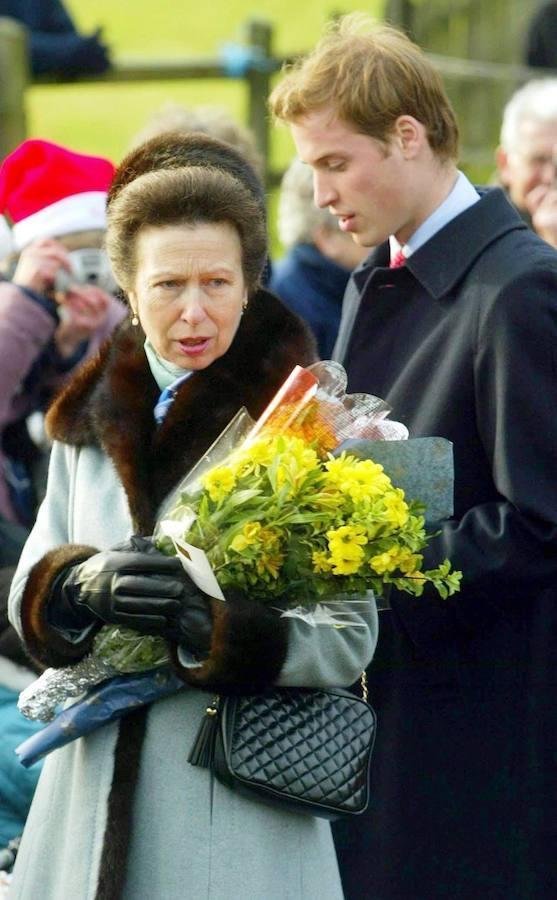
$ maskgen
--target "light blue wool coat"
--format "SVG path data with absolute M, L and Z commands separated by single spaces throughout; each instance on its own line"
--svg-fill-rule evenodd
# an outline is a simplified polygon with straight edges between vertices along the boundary
M 187 686 L 181 694 L 155 703 L 150 712 L 136 796 L 125 900 L 204 898 L 211 900 L 340 900 L 342 894 L 328 821 L 269 808 L 242 798 L 216 782 L 212 810 L 209 772 L 188 765 L 187 758 L 210 695 Z M 118 724 L 111 724 L 51 754 L 46 760 L 32 806 L 18 858 L 10 900 L 94 900 Z M 28 568 L 50 548 L 65 542 L 91 544 L 103 549 L 125 539 L 132 531 L 125 496 L 110 462 L 98 449 L 79 449 L 54 444 L 47 497 L 16 574 L 11 602 L 11 616 L 17 622 L 18 601 Z M 279 681 L 291 685 L 350 685 L 371 657 L 377 633 L 376 611 L 371 601 L 364 615 L 369 628 L 312 628 L 299 621 L 290 621 L 289 653 Z M 91 504 L 90 485 L 95 485 L 95 504 Z
M 342 893 L 328 821 L 269 807 L 240 797 L 218 783 L 211 784 L 208 771 L 189 765 L 187 759 L 211 693 L 187 685 L 181 693 L 155 703 L 149 710 L 134 804 L 132 829 L 123 900 L 317 900 L 341 900 Z M 45 761 L 16 864 L 10 900 L 95 900 L 119 724 L 113 723 L 52 753 Z M 22 595 L 31 568 L 50 550 L 66 544 L 85 544 L 101 550 L 127 539 L 135 530 L 129 497 L 113 460 L 98 447 L 55 441 L 52 451 L 47 494 L 21 558 L 10 595 L 10 620 L 21 629 L 20 610 Z M 371 659 L 377 638 L 377 613 L 372 600 L 361 607 L 361 628 L 312 627 L 298 620 L 289 620 L 288 652 L 278 680 L 283 685 L 349 686 Z M 186 382 L 161 430 L 174 445 L 172 428 L 186 412 L 189 391 L 201 391 L 204 379 L 201 374 Z M 138 358 L 132 379 L 146 378 L 140 354 L 126 340 L 124 359 Z M 195 401 L 201 423 L 216 415 L 223 392 L 212 409 Z M 258 353 L 267 333 L 259 327 L 253 329 Z M 141 403 L 145 388 L 139 383 L 129 402 Z M 140 457 L 145 451 L 132 438 L 130 456 Z M 267 339 L 276 347 L 276 327 Z M 210 375 L 213 386 L 218 364 L 213 364 Z

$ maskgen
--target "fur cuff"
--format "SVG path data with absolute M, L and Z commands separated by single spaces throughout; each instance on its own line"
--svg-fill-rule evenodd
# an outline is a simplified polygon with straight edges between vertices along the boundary
M 26 649 L 30 656 L 42 666 L 51 667 L 63 667 L 74 663 L 82 658 L 90 648 L 92 637 L 90 633 L 80 643 L 70 643 L 55 629 L 50 626 L 47 620 L 46 611 L 53 584 L 58 575 L 67 567 L 81 562 L 98 552 L 94 547 L 68 544 L 53 550 L 44 555 L 30 571 L 22 597 L 21 614 L 21 622 Z
M 279 618 L 277 612 L 241 595 L 228 594 L 226 602 L 211 600 L 213 623 L 212 643 L 209 658 L 196 668 L 184 668 L 175 660 L 178 675 L 188 683 L 204 689 L 225 693 L 257 693 L 276 681 L 286 658 L 288 637 L 288 620 Z

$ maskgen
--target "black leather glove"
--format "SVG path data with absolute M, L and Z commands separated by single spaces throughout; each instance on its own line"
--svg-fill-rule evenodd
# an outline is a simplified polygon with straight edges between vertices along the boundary
M 49 606 L 53 607 L 49 617 L 50 624 L 68 631 L 88 628 L 97 621 L 125 626 L 142 633 L 158 635 L 182 643 L 198 656 L 207 656 L 210 647 L 212 626 L 209 598 L 198 589 L 186 573 L 177 557 L 168 557 L 158 551 L 150 540 L 134 535 L 129 541 L 93 555 L 83 562 L 70 567 L 60 574 L 53 586 Z

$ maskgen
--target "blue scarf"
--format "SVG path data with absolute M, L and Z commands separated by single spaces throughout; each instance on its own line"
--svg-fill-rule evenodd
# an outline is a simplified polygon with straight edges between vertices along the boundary
M 153 411 L 156 422 L 160 426 L 174 400 L 178 387 L 193 374 L 193 370 L 186 370 L 166 360 L 159 355 L 147 338 L 144 345 L 145 352 L 152 374 L 161 392 Z

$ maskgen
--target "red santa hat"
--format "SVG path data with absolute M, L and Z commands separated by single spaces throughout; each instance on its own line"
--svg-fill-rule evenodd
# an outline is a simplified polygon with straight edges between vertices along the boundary
M 106 228 L 106 195 L 116 167 L 107 159 L 81 154 L 47 141 L 32 139 L 25 141 L 5 158 L 0 168 L 0 213 L 4 213 L 12 223 L 12 235 L 15 249 L 20 250 L 35 239 L 58 236 L 79 231 Z

